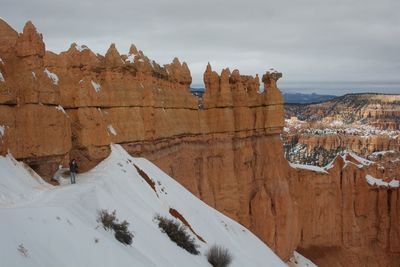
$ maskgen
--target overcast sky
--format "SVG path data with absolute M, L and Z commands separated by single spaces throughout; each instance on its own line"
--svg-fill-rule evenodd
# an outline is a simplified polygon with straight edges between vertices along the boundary
M 24 23 L 31 19 L 45 39 L 47 49 L 56 52 L 67 50 L 72 42 L 89 46 L 93 51 L 104 54 L 110 44 L 115 42 L 120 53 L 127 53 L 129 47 L 132 42 L 149 57 L 162 64 L 168 63 L 176 56 L 182 61 L 186 61 L 192 73 L 194 86 L 202 86 L 202 76 L 208 61 L 219 72 L 223 67 L 236 68 L 243 74 L 261 74 L 272 67 L 284 73 L 280 86 L 289 90 L 304 90 L 331 93 L 355 91 L 363 86 L 370 91 L 400 92 L 400 0 L 262 0 L 258 1 L 242 0 L 203 0 L 199 1 L 181 0 L 149 0 L 145 1 L 127 0 L 0 0 L 0 16 L 18 31 L 22 31 Z

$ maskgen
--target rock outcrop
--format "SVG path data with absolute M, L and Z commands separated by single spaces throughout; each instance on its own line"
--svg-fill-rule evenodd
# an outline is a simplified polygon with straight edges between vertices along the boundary
M 379 129 L 388 130 L 400 130 L 400 95 L 394 95 L 367 93 L 362 93 L 360 94 L 350 94 L 335 98 L 324 102 L 313 104 L 289 104 L 285 106 L 287 119 L 288 118 L 295 116 L 302 120 L 328 123 L 335 121 L 343 122 L 347 124 L 356 122 L 362 124 L 372 125 Z
M 57 54 L 45 50 L 43 39 L 31 23 L 27 23 L 22 34 L 16 35 L 6 23 L 2 21 L 2 44 L 0 56 L 4 64 L 0 65 L 4 80 L 0 85 L 1 94 L 0 103 L 0 124 L 5 133 L 1 135 L 0 151 L 3 155 L 9 151 L 17 158 L 24 161 L 49 180 L 60 164 L 65 164 L 72 158 L 78 159 L 80 171 L 88 170 L 110 154 L 110 143 L 121 143 L 131 154 L 145 156 L 173 176 L 194 194 L 252 230 L 284 259 L 288 259 L 298 244 L 297 211 L 289 191 L 287 163 L 283 156 L 279 135 L 283 126 L 283 99 L 275 83 L 282 75 L 276 72 L 267 72 L 263 77 L 265 93 L 259 93 L 260 82 L 258 77 L 241 75 L 237 69 L 231 73 L 227 68 L 219 75 L 212 71 L 209 64 L 204 75 L 206 90 L 203 109 L 199 111 L 197 98 L 190 93 L 191 76 L 187 63 L 182 63 L 176 58 L 169 64 L 161 67 L 133 45 L 127 55 L 121 55 L 113 43 L 104 56 L 94 54 L 88 47 L 72 44 L 68 51 Z
M 299 208 L 299 219 L 301 238 L 298 250 L 320 266 L 398 266 L 400 262 L 400 250 L 399 243 L 400 226 L 399 222 L 400 196 L 398 181 L 387 184 L 379 182 L 379 178 L 388 183 L 399 177 L 400 161 L 383 161 L 375 163 L 352 157 L 349 153 L 343 156 L 339 156 L 328 167 L 326 172 L 320 172 L 301 169 L 291 169 L 290 188 Z M 369 179 L 376 179 L 377 185 L 372 181 L 368 181 L 367 177 L 375 177 Z M 400 152 L 395 158 L 399 158 Z
M 239 71 L 226 69 L 219 75 L 208 65 L 204 74 L 205 92 L 203 109 L 198 109 L 198 100 L 190 92 L 191 76 L 188 66 L 175 58 L 172 63 L 161 66 L 147 57 L 133 45 L 127 55 L 120 54 L 115 45 L 111 45 L 105 56 L 97 55 L 85 46 L 72 44 L 68 51 L 58 54 L 46 51 L 42 39 L 31 23 L 27 23 L 22 34 L 16 34 L 4 21 L 0 21 L 0 62 L 0 154 L 12 153 L 14 157 L 25 162 L 42 175 L 50 180 L 60 164 L 66 165 L 71 158 L 78 159 L 80 171 L 88 170 L 110 154 L 110 143 L 119 143 L 131 154 L 148 158 L 205 202 L 226 214 L 250 229 L 283 259 L 288 260 L 298 246 L 305 251 L 314 245 L 320 247 L 323 242 L 343 248 L 353 242 L 340 242 L 325 240 L 330 238 L 328 231 L 319 233 L 319 213 L 312 215 L 311 232 L 305 236 L 307 210 L 312 207 L 319 211 L 326 206 L 317 207 L 320 195 L 310 195 L 311 190 L 321 192 L 330 185 L 329 194 L 344 195 L 337 186 L 337 172 L 331 176 L 318 176 L 321 182 L 314 184 L 312 178 L 314 174 L 309 172 L 302 174 L 291 169 L 284 157 L 283 148 L 280 136 L 284 123 L 283 98 L 276 84 L 281 74 L 272 70 L 263 75 L 264 91 L 259 93 L 260 77 L 241 75 Z M 348 239 L 352 237 L 354 221 L 339 221 L 335 219 L 339 210 L 333 208 L 321 211 L 334 229 L 338 223 Z M 369 212 L 361 214 L 371 230 L 371 239 L 382 235 L 381 226 L 368 221 Z M 390 252 L 398 256 L 399 247 L 395 238 L 389 237 L 392 243 Z M 387 217 L 396 224 L 399 216 L 394 210 Z M 360 177 L 364 174 L 355 169 L 347 173 L 350 184 L 353 172 Z M 392 190 L 391 198 L 398 203 L 398 190 Z M 380 256 L 388 254 L 387 248 L 379 247 L 378 252 Z M 364 197 L 373 202 L 377 195 L 365 193 Z M 348 198 L 355 197 L 358 189 L 348 192 Z
M 340 130 L 336 133 L 321 134 L 315 133 L 306 133 L 297 128 L 283 134 L 283 140 L 285 148 L 285 157 L 292 162 L 304 164 L 310 164 L 320 166 L 324 166 L 331 162 L 335 158 L 338 153 L 345 151 L 352 151 L 366 158 L 377 152 L 388 151 L 399 151 L 400 147 L 400 135 L 374 134 L 369 136 L 362 134 L 347 133 Z
M 350 94 L 317 104 L 289 104 L 285 106 L 286 126 L 282 137 L 285 147 L 285 156 L 291 162 L 324 166 L 334 159 L 339 151 L 352 151 L 364 157 L 368 157 L 373 153 L 383 151 L 400 151 L 400 95 L 358 94 Z

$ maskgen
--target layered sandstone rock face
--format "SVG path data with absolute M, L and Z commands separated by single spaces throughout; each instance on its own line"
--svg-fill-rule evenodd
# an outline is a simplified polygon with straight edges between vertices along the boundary
M 292 169 L 289 180 L 291 192 L 299 206 L 299 219 L 301 231 L 301 238 L 298 250 L 321 266 L 398 266 L 400 262 L 400 213 L 400 192 L 398 186 L 398 181 L 400 166 L 400 153 L 390 154 L 391 158 L 378 160 L 373 163 L 355 158 L 348 154 L 344 156 L 338 156 L 325 173 L 300 169 Z M 377 182 L 373 179 L 382 179 L 383 183 Z
M 337 164 L 326 174 L 291 169 L 285 159 L 280 134 L 284 125 L 283 98 L 275 83 L 282 75 L 274 71 L 267 72 L 261 79 L 264 84 L 264 93 L 259 92 L 261 78 L 241 75 L 238 70 L 224 69 L 220 75 L 208 65 L 204 74 L 205 92 L 203 109 L 198 109 L 198 99 L 190 94 L 191 75 L 187 65 L 175 59 L 169 64 L 161 66 L 147 57 L 133 45 L 127 55 L 120 54 L 115 45 L 111 45 L 105 56 L 96 55 L 85 46 L 72 44 L 68 51 L 57 54 L 46 51 L 42 38 L 31 23 L 27 23 L 22 33 L 18 34 L 4 22 L 0 20 L 0 154 L 12 153 L 16 158 L 24 161 L 49 180 L 60 164 L 66 165 L 71 158 L 78 159 L 80 171 L 84 171 L 94 166 L 110 153 L 109 144 L 121 143 L 132 155 L 147 157 L 201 199 L 249 228 L 273 249 L 282 259 L 287 260 L 298 246 L 313 260 L 331 262 L 329 257 L 344 256 L 357 266 L 358 253 L 364 248 L 380 258 L 388 256 L 388 263 L 396 263 L 395 256 L 399 256 L 398 201 L 398 189 L 378 189 L 367 184 L 364 175 L 368 170 L 350 167 L 340 169 Z M 388 175 L 398 173 L 397 164 L 385 168 Z M 313 248 L 322 249 L 326 258 L 313 253 Z M 368 232 L 368 239 L 361 236 L 362 231 Z M 389 194 L 391 203 L 388 209 Z
M 355 94 L 341 97 L 318 104 L 298 105 L 287 105 L 285 130 L 282 136 L 285 149 L 285 157 L 292 162 L 326 167 L 326 171 L 318 172 L 301 169 L 292 169 L 289 181 L 292 195 L 299 206 L 299 222 L 301 230 L 301 239 L 298 250 L 321 266 L 400 266 L 399 246 L 400 234 L 399 215 L 399 188 L 382 183 L 371 185 L 367 178 L 383 179 L 387 183 L 395 179 L 393 185 L 397 185 L 400 175 L 400 134 L 399 127 L 400 95 Z M 363 165 L 345 151 L 352 151 L 376 162 Z
M 258 77 L 243 76 L 236 69 L 231 73 L 227 68 L 219 76 L 208 65 L 204 77 L 207 92 L 204 97 L 204 109 L 198 110 L 198 99 L 189 92 L 191 76 L 187 65 L 176 58 L 169 64 L 161 66 L 148 58 L 133 45 L 127 55 L 121 55 L 113 43 L 104 56 L 96 55 L 85 46 L 72 44 L 68 51 L 57 54 L 45 50 L 42 37 L 29 21 L 24 28 L 23 33 L 18 34 L 4 22 L 0 20 L 0 59 L 0 69 L 3 78 L 0 82 L 0 122 L 1 130 L 0 154 L 10 151 L 16 158 L 26 162 L 43 176 L 50 179 L 60 164 L 66 165 L 71 158 L 76 158 L 79 163 L 79 171 L 84 171 L 94 166 L 110 153 L 109 144 L 114 143 L 122 144 L 131 154 L 149 158 L 204 201 L 251 229 L 284 259 L 288 260 L 300 239 L 297 222 L 297 209 L 289 191 L 287 163 L 283 156 L 279 135 L 283 126 L 283 99 L 275 84 L 282 74 L 275 72 L 268 72 L 262 77 L 265 87 L 264 93 L 259 93 L 260 81 Z
M 348 133 L 342 130 L 339 130 L 325 134 L 318 133 L 318 131 L 312 132 L 308 131 L 304 132 L 299 128 L 286 131 L 282 137 L 285 148 L 285 157 L 292 162 L 304 164 L 310 164 L 320 166 L 324 166 L 331 162 L 336 156 L 339 153 L 346 151 L 352 151 L 364 157 L 369 157 L 375 153 L 385 151 L 399 151 L 400 147 L 400 131 L 393 131 L 392 134 L 378 133 L 379 134 L 366 135 L 361 132 L 358 134 L 352 133 Z

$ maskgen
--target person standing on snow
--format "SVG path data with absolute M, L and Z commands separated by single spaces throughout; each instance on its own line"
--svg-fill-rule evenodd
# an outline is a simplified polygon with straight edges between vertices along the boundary
M 76 173 L 78 168 L 78 167 L 77 163 L 75 159 L 73 159 L 70 163 L 69 167 L 70 169 L 71 184 L 75 184 Z

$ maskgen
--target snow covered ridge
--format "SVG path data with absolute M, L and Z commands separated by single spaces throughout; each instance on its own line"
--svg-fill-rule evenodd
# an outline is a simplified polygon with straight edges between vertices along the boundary
M 270 249 L 247 229 L 202 202 L 174 180 L 144 158 L 132 158 L 120 145 L 113 145 L 111 155 L 90 171 L 77 175 L 77 184 L 71 185 L 68 178 L 60 178 L 61 186 L 51 186 L 46 183 L 31 170 L 9 156 L 0 158 L 0 255 L 2 266 L 94 266 L 98 267 L 121 266 L 153 267 L 158 266 L 180 267 L 185 266 L 210 266 L 204 254 L 215 243 L 228 249 L 234 258 L 230 267 L 286 266 Z M 182 219 L 172 216 L 171 209 L 177 211 L 195 233 L 202 237 L 204 243 L 196 235 L 192 235 L 199 247 L 200 255 L 196 256 L 189 253 L 172 242 L 166 234 L 162 233 L 154 219 L 155 213 L 177 221 Z M 115 210 L 119 219 L 129 221 L 129 231 L 133 232 L 134 236 L 132 246 L 127 246 L 117 241 L 111 233 L 104 230 L 96 220 L 98 211 L 102 209 Z M 295 266 L 303 266 L 300 261 Z
M 59 80 L 58 76 L 54 73 L 50 72 L 46 67 L 44 71 L 44 72 L 52 82 L 54 85 L 58 85 Z
M 293 163 L 289 162 L 290 167 L 297 169 L 303 169 L 321 173 L 325 173 L 328 174 L 328 170 L 334 167 L 334 163 L 337 157 L 341 157 L 344 163 L 343 169 L 344 168 L 346 168 L 349 164 L 353 164 L 359 168 L 363 168 L 364 166 L 368 166 L 375 163 L 375 162 L 366 159 L 359 156 L 352 152 L 350 152 L 344 151 L 342 155 L 338 155 L 332 162 L 328 164 L 324 167 L 320 167 L 312 165 L 308 165 Z
M 375 163 L 376 162 L 371 161 L 361 157 L 356 154 L 352 152 L 344 152 L 346 153 L 354 159 L 359 162 L 358 167 L 360 168 L 364 166 L 368 166 Z M 345 153 L 345 156 L 342 156 L 346 163 L 348 162 L 346 155 Z
M 381 187 L 379 186 L 386 187 L 395 188 L 399 188 L 400 184 L 399 180 L 392 179 L 390 182 L 386 182 L 381 179 L 376 178 L 370 175 L 366 175 L 366 180 L 368 183 L 369 184 L 373 186 L 376 186 Z
M 293 163 L 289 162 L 290 167 L 291 167 L 295 169 L 303 169 L 312 171 L 321 173 L 325 173 L 328 174 L 328 173 L 325 168 L 320 167 L 312 165 L 308 165 Z
M 342 158 L 344 162 L 343 168 L 346 168 L 349 164 L 353 164 L 359 168 L 363 168 L 364 166 L 368 166 L 375 163 L 375 162 L 365 159 L 351 152 L 347 152 L 342 155 L 337 156 Z M 389 182 L 385 182 L 384 180 L 377 178 L 367 174 L 365 178 L 368 184 L 374 186 L 378 186 L 394 188 L 400 188 L 400 180 L 393 179 Z M 289 162 L 290 167 L 297 169 L 303 169 L 320 173 L 328 174 L 328 170 L 334 167 L 334 163 L 336 159 L 331 162 L 331 163 L 324 167 L 319 167 L 311 165 L 306 165 L 291 163 Z

